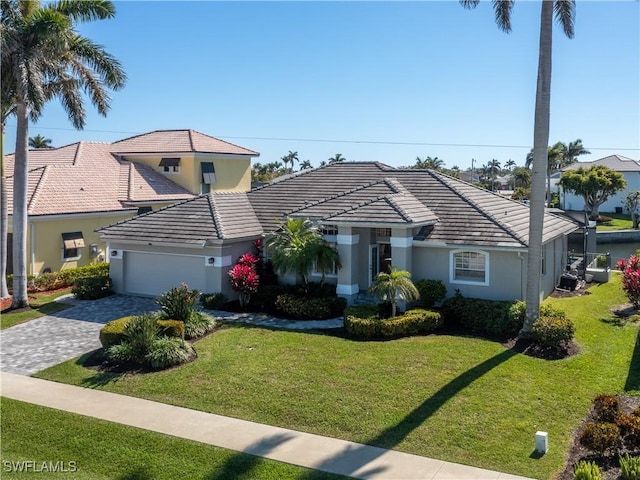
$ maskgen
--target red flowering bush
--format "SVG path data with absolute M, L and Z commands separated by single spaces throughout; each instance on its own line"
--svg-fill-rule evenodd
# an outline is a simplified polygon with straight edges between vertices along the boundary
M 632 255 L 627 262 L 622 260 L 616 264 L 622 271 L 622 287 L 629 300 L 636 308 L 640 308 L 640 257 L 636 255 Z
M 259 283 L 259 277 L 256 271 L 256 265 L 259 259 L 252 254 L 248 253 L 240 257 L 237 264 L 228 272 L 231 282 L 231 286 L 234 291 L 238 292 L 240 305 L 243 307 L 248 304 L 252 293 L 257 290 Z

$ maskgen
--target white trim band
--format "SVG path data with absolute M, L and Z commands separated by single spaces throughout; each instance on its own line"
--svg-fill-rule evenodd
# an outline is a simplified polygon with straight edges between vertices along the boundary
M 337 244 L 340 245 L 355 245 L 359 243 L 359 234 L 351 235 L 340 234 L 336 235 Z
M 391 236 L 390 241 L 391 247 L 400 248 L 407 248 L 412 247 L 413 243 L 413 237 L 395 237 Z

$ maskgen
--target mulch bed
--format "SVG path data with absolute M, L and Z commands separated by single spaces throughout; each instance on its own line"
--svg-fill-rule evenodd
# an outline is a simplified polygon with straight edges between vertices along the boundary
M 618 480 L 620 478 L 620 470 L 617 454 L 609 456 L 600 456 L 584 448 L 579 442 L 579 436 L 587 423 L 594 421 L 594 413 L 592 409 L 585 418 L 579 427 L 573 432 L 571 445 L 566 465 L 564 470 L 557 478 L 557 480 L 573 480 L 573 469 L 575 464 L 582 460 L 595 462 L 601 469 L 603 480 Z M 640 397 L 624 396 L 618 396 L 620 404 L 621 410 L 625 413 L 629 414 L 636 408 L 640 407 Z M 620 455 L 633 452 L 620 451 Z
M 32 310 L 32 307 L 25 307 L 20 309 L 12 310 L 11 306 L 13 298 L 10 295 L 8 298 L 0 300 L 0 313 L 8 313 L 9 311 L 12 313 L 17 313 L 25 311 Z M 28 291 L 28 296 L 29 302 L 36 302 L 37 298 L 34 293 L 46 293 L 43 291 L 38 291 L 30 289 Z M 46 291 L 47 295 L 51 294 L 52 295 L 63 290 L 65 290 L 69 287 L 63 287 L 59 289 L 50 290 Z

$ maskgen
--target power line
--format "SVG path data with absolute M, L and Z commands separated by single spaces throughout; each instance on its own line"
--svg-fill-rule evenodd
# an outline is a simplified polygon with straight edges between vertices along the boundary
M 215 137 L 238 140 L 286 141 L 292 142 L 327 143 L 360 144 L 383 145 L 424 146 L 455 147 L 492 148 L 506 148 L 531 149 L 533 145 L 517 145 L 483 144 L 449 143 L 421 142 L 399 141 L 354 140 L 301 138 L 269 137 L 236 136 L 220 135 L 215 135 Z M 605 150 L 628 151 L 640 151 L 640 147 L 636 148 L 618 147 L 602 147 L 584 146 L 589 150 Z M 148 132 L 117 131 L 109 130 L 96 130 L 89 129 L 81 131 L 87 132 L 104 133 L 111 133 L 133 135 L 140 135 Z M 71 131 L 76 131 L 75 129 L 58 127 L 48 127 L 38 126 L 37 129 L 48 130 Z M 15 128 L 15 125 L 7 125 L 10 126 Z

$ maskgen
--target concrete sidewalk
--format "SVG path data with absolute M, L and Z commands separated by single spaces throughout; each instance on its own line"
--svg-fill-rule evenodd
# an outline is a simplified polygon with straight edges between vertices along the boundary
M 522 477 L 480 469 L 361 444 L 275 427 L 97 390 L 83 388 L 0 371 L 0 394 L 8 398 L 140 428 L 305 467 L 362 479 L 497 480 L 527 480 Z

